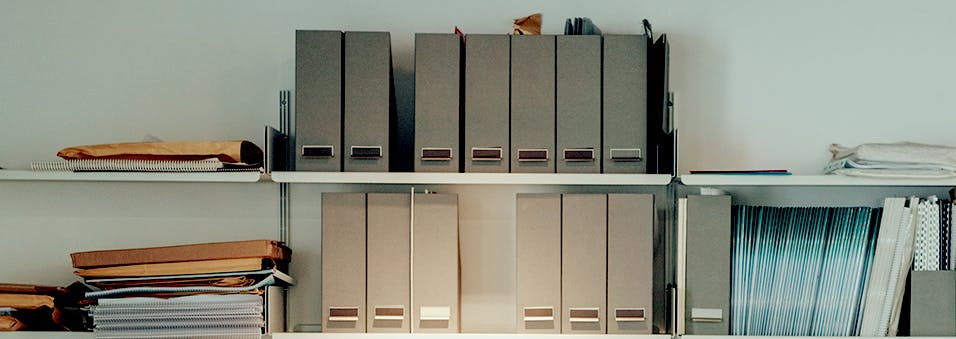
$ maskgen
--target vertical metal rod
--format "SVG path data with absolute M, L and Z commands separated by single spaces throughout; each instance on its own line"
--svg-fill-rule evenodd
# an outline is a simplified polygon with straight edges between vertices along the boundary
M 291 213 L 290 184 L 282 182 L 279 186 L 280 203 L 279 218 L 279 239 L 289 245 L 291 241 Z M 280 132 L 289 140 L 288 145 L 291 146 L 291 127 L 290 90 L 283 90 L 279 92 L 279 124 Z M 284 156 L 289 157 L 288 150 L 283 150 Z M 287 166 L 292 163 L 286 161 Z

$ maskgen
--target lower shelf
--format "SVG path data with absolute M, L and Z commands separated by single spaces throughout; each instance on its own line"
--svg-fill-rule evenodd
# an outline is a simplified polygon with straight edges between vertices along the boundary
M 270 336 L 274 339 L 303 339 L 307 338 L 318 339 L 355 339 L 360 338 L 383 339 L 404 339 L 427 338 L 437 338 L 452 337 L 464 339 L 535 339 L 558 338 L 591 339 L 606 339 L 610 336 L 614 338 L 645 339 L 672 339 L 672 335 L 619 335 L 597 334 L 593 335 L 575 334 L 475 334 L 471 333 L 465 334 L 450 334 L 432 333 L 428 334 L 420 333 L 415 334 L 407 333 L 275 333 Z

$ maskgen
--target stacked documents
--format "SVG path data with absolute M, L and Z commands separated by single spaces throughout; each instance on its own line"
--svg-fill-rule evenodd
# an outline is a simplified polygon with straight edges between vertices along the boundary
M 786 207 L 734 206 L 733 211 L 732 282 L 731 293 L 731 335 L 853 336 L 859 333 L 860 312 L 876 245 L 876 233 L 880 219 L 880 210 L 871 208 Z
M 257 338 L 263 333 L 284 330 L 284 286 L 292 285 L 295 281 L 284 273 L 291 256 L 291 250 L 280 242 L 269 240 L 251 240 L 161 247 L 82 252 L 71 254 L 77 275 L 83 277 L 86 283 L 100 290 L 85 294 L 87 298 L 96 299 L 97 305 L 91 309 L 96 337 L 101 338 L 143 338 L 210 337 Z
M 949 178 L 956 176 L 956 147 L 905 142 L 884 144 L 873 143 L 850 147 L 834 144 L 830 145 L 831 160 L 825 169 L 825 173 L 852 176 L 886 178 L 920 178 L 924 179 Z
M 263 298 L 257 295 L 243 294 L 212 295 L 208 294 L 165 299 L 144 297 L 134 298 L 100 299 L 91 311 L 94 321 L 96 338 L 191 338 L 214 337 L 245 338 L 259 338 L 264 324 L 263 310 L 264 312 Z

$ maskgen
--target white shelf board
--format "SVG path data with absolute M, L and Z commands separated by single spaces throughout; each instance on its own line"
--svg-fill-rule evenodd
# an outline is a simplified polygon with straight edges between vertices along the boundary
M 91 339 L 95 337 L 93 332 L 60 332 L 38 331 L 23 331 L 21 332 L 0 332 L 0 338 L 5 339 L 87 339 L 87 338 Z
M 258 172 L 191 172 L 187 173 L 177 172 L 85 172 L 51 171 L 9 170 L 0 170 L 0 181 L 80 181 L 103 182 L 258 182 L 262 175 Z
M 663 186 L 671 183 L 671 176 L 666 174 L 582 174 L 560 173 L 535 174 L 525 173 L 423 173 L 401 172 L 378 173 L 372 172 L 271 172 L 272 181 L 283 183 L 357 184 L 454 184 L 549 185 L 590 185 L 603 186 L 628 185 Z
M 952 179 L 887 179 L 852 177 L 837 175 L 731 175 L 709 174 L 693 174 L 689 175 L 681 175 L 678 180 L 685 185 L 692 186 L 949 186 L 956 187 L 956 178 Z
M 273 333 L 270 338 L 277 339 L 358 339 L 362 338 L 379 339 L 409 339 L 432 338 L 445 338 L 450 337 L 466 339 L 540 339 L 557 338 L 580 339 L 606 339 L 610 338 L 647 339 L 674 339 L 671 335 L 667 334 L 657 335 L 619 335 L 597 334 L 592 335 L 580 334 L 491 334 L 455 333 L 451 334 L 447 333 L 418 333 L 414 334 L 408 333 Z
M 823 338 L 830 339 L 839 339 L 843 338 L 848 339 L 885 339 L 889 337 L 877 337 L 855 336 L 832 336 L 828 337 L 814 336 L 749 336 L 727 335 L 681 335 L 680 338 L 693 339 L 819 339 Z M 936 338 L 941 339 L 946 338 L 951 339 L 955 337 L 932 337 L 928 336 L 926 337 L 913 337 L 911 338 L 928 339 L 934 339 Z M 908 337 L 899 337 L 902 338 L 910 338 Z

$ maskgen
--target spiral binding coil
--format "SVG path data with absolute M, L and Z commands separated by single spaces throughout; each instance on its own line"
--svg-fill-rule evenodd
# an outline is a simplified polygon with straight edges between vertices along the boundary
M 223 163 L 216 159 L 192 160 L 142 160 L 120 159 L 73 159 L 62 161 L 41 161 L 31 163 L 31 171 L 71 171 L 75 172 L 94 171 L 135 172 L 214 172 L 223 168 Z

